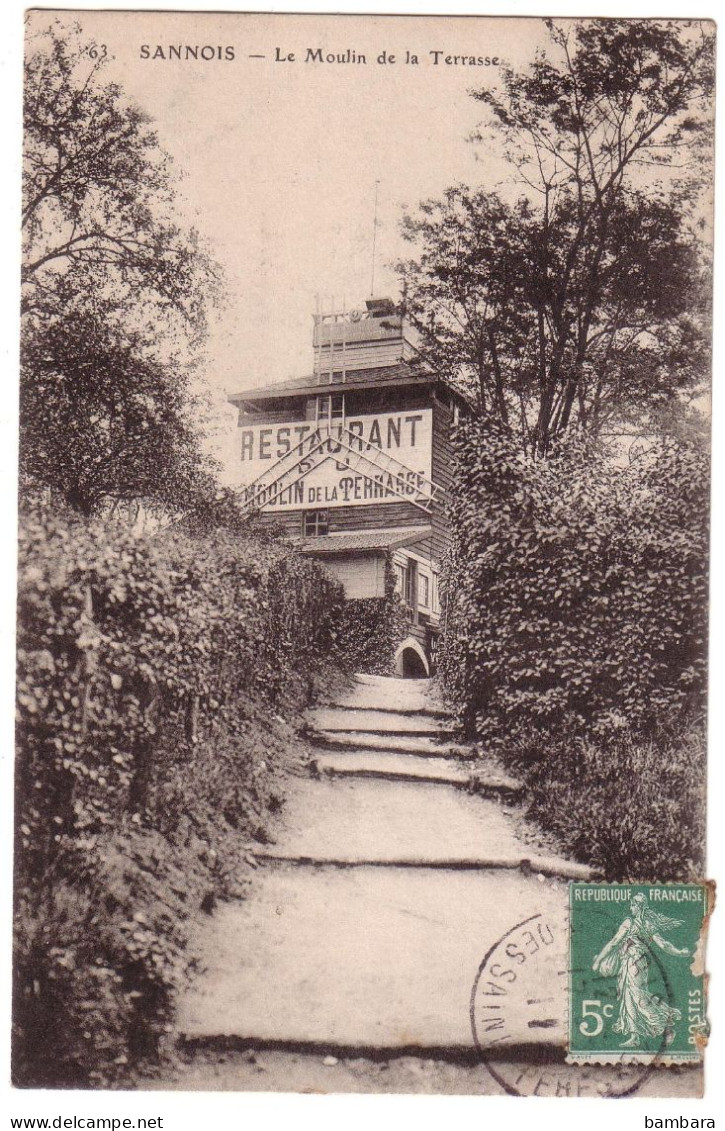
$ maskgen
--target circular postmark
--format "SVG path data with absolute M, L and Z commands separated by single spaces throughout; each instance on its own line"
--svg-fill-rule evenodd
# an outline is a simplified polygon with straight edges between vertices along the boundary
M 607 1063 L 566 1063 L 569 1044 L 569 923 L 567 912 L 551 910 L 533 914 L 511 926 L 487 951 L 478 967 L 470 995 L 470 1020 L 473 1039 L 482 1064 L 504 1092 L 513 1095 L 624 1097 L 637 1093 L 662 1063 L 665 1040 L 643 1060 L 622 1050 L 621 1058 Z M 670 992 L 665 969 L 657 962 L 664 995 Z

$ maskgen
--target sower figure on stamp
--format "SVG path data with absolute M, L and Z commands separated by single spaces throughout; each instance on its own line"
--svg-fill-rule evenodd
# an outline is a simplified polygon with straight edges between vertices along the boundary
M 630 905 L 631 916 L 625 919 L 615 934 L 594 959 L 593 970 L 606 977 L 617 975 L 617 992 L 619 1012 L 612 1030 L 627 1036 L 621 1047 L 637 1047 L 642 1037 L 656 1037 L 664 1034 L 666 1043 L 670 1043 L 674 1035 L 674 1023 L 681 1019 L 681 1012 L 649 991 L 649 953 L 653 944 L 665 953 L 676 957 L 687 957 L 689 949 L 676 947 L 659 933 L 683 925 L 683 921 L 663 915 L 650 909 L 645 895 L 640 893 L 634 896 Z

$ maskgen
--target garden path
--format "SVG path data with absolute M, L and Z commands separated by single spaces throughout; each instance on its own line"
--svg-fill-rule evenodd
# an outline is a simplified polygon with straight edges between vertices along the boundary
M 566 990 L 563 918 L 566 910 L 566 878 L 587 878 L 587 868 L 541 851 L 525 834 L 516 799 L 522 787 L 493 763 L 476 765 L 482 795 L 463 790 L 474 764 L 472 750 L 455 742 L 431 682 L 357 676 L 351 691 L 332 707 L 309 712 L 310 739 L 316 751 L 309 778 L 296 781 L 286 805 L 284 827 L 277 843 L 255 853 L 260 869 L 251 899 L 222 905 L 210 921 L 201 940 L 204 972 L 179 1005 L 179 1028 L 187 1043 L 225 1040 L 244 1045 L 317 1049 L 329 1055 L 342 1050 L 470 1053 L 475 1049 L 470 1017 L 471 992 L 478 969 L 488 950 L 518 923 L 548 920 L 554 927 L 552 945 L 540 945 L 535 974 L 547 989 L 534 1000 L 508 993 L 505 1011 L 506 1047 L 561 1048 L 565 1036 Z

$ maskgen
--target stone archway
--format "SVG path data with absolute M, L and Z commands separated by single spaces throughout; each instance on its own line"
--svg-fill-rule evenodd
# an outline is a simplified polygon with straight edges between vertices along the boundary
M 408 637 L 401 643 L 396 652 L 395 659 L 395 671 L 397 676 L 404 678 L 428 678 L 430 674 L 430 668 L 428 659 L 419 641 L 412 637 Z

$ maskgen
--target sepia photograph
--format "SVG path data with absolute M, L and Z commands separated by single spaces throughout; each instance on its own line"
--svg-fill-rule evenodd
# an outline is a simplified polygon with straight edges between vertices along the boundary
M 715 25 L 710 20 L 30 9 L 25 16 L 23 113 L 12 1029 L 13 1088 L 115 1092 L 315 1093 L 695 1100 L 709 1094 L 707 929 L 715 901 L 706 852 L 715 74 Z

